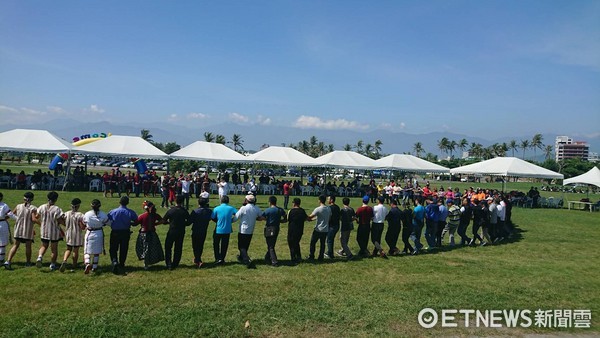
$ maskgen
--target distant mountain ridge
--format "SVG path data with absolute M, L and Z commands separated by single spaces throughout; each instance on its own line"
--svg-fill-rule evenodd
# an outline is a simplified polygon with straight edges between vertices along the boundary
M 222 134 L 229 140 L 233 134 L 241 134 L 245 150 L 259 150 L 263 144 L 273 145 L 296 144 L 301 141 L 309 139 L 313 135 L 326 144 L 333 144 L 336 150 L 341 150 L 345 144 L 355 145 L 360 139 L 365 144 L 373 144 L 377 139 L 382 141 L 382 153 L 412 153 L 415 142 L 421 142 L 425 152 L 430 152 L 439 156 L 443 156 L 437 146 L 438 141 L 444 137 L 457 142 L 464 138 L 471 144 L 473 142 L 488 146 L 495 143 L 509 142 L 513 139 L 519 143 L 523 140 L 530 139 L 533 135 L 517 137 L 508 136 L 502 139 L 488 140 L 482 138 L 450 132 L 435 132 L 420 134 L 412 134 L 402 131 L 378 130 L 366 131 L 309 129 L 302 129 L 284 126 L 243 125 L 232 123 L 224 123 L 205 127 L 201 129 L 161 122 L 143 122 L 132 124 L 117 124 L 105 121 L 99 122 L 82 122 L 70 119 L 55 119 L 43 124 L 21 125 L 10 123 L 0 125 L 0 132 L 16 128 L 45 129 L 69 141 L 83 134 L 90 134 L 103 132 L 121 135 L 140 136 L 140 129 L 148 129 L 153 136 L 154 141 L 163 143 L 176 142 L 183 147 L 197 140 L 204 140 L 204 133 Z M 575 139 L 585 141 L 590 144 L 590 151 L 600 152 L 600 137 L 589 138 L 573 135 L 568 135 Z M 543 134 L 543 143 L 553 145 L 557 134 Z M 544 155 L 542 150 L 536 150 L 536 160 L 542 160 Z M 529 148 L 526 152 L 526 158 L 533 158 L 534 152 Z M 520 148 L 514 155 L 521 158 Z M 461 156 L 458 148 L 454 153 L 455 156 Z M 507 154 L 512 155 L 510 149 Z

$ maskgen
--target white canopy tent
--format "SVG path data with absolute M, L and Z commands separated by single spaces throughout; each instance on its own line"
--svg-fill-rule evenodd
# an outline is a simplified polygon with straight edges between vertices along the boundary
M 600 169 L 595 166 L 587 172 L 581 175 L 567 179 L 563 180 L 563 185 L 574 184 L 583 184 L 594 185 L 600 188 Z
M 72 152 L 88 155 L 111 156 L 132 157 L 146 159 L 168 159 L 168 155 L 150 143 L 140 137 L 130 136 L 112 135 L 112 136 L 74 148 Z
M 47 153 L 69 153 L 73 147 L 70 143 L 45 130 L 21 129 L 14 129 L 12 130 L 0 133 L 0 150 L 5 151 L 24 152 Z
M 285 166 L 314 167 L 319 165 L 314 158 L 307 155 L 295 149 L 289 147 L 271 146 L 248 156 L 248 160 L 257 163 L 269 164 Z
M 215 162 L 238 163 L 246 163 L 250 160 L 245 156 L 229 148 L 222 144 L 202 141 L 197 141 L 189 145 L 176 151 L 169 155 L 170 159 L 203 161 Z
M 376 160 L 378 168 L 390 170 L 397 170 L 418 173 L 446 173 L 450 172 L 450 169 L 414 156 L 406 154 L 393 154 Z
M 378 165 L 376 161 L 358 153 L 350 151 L 334 151 L 327 154 L 321 156 L 316 159 L 316 162 L 321 166 L 326 167 L 330 167 L 348 169 L 355 169 L 370 170 L 377 169 Z
M 492 159 L 472 164 L 450 169 L 450 173 L 455 174 L 476 174 L 493 176 L 510 177 L 543 178 L 541 179 L 564 179 L 563 175 L 528 162 L 514 157 L 497 157 Z

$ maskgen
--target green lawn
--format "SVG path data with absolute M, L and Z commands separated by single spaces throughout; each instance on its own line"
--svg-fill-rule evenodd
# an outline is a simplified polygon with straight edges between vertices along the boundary
M 276 251 L 284 265 L 276 269 L 260 263 L 255 271 L 234 262 L 237 251 L 236 235 L 232 236 L 226 266 L 197 270 L 192 267 L 191 238 L 187 235 L 181 268 L 169 272 L 158 264 L 150 271 L 144 271 L 133 250 L 136 236 L 132 236 L 128 265 L 130 269 L 126 276 L 116 276 L 108 271 L 109 256 L 100 256 L 101 272 L 86 277 L 82 271 L 63 273 L 24 267 L 24 247 L 20 248 L 14 261 L 14 271 L 0 270 L 0 298 L 2 302 L 0 336 L 66 336 L 354 336 L 457 336 L 480 335 L 509 336 L 555 332 L 534 327 L 526 329 L 442 328 L 422 329 L 417 322 L 417 315 L 422 308 L 495 310 L 500 309 L 590 309 L 592 313 L 592 329 L 562 329 L 556 331 L 563 334 L 600 334 L 597 318 L 600 308 L 600 273 L 598 269 L 600 250 L 596 249 L 600 239 L 600 213 L 546 209 L 515 209 L 512 217 L 521 232 L 513 241 L 494 246 L 458 249 L 417 256 L 366 259 L 347 263 L 338 259 L 322 264 L 287 265 L 289 253 L 284 235 L 280 235 Z M 105 212 L 117 205 L 118 198 L 102 199 L 100 193 L 60 193 L 58 205 L 67 210 L 70 199 L 77 197 L 83 199 L 84 212 L 92 198 L 101 198 Z M 259 262 L 267 249 L 259 222 L 249 253 Z M 12 207 L 20 202 L 23 191 L 3 190 L 4 200 Z M 204 261 L 213 263 L 211 235 L 205 243 Z M 302 243 L 303 255 L 307 255 L 312 226 L 308 225 Z M 303 206 L 310 212 L 317 204 L 316 197 L 303 197 Z M 140 213 L 142 198 L 133 198 L 130 207 Z M 45 192 L 36 191 L 35 206 L 45 202 Z M 233 196 L 231 205 L 241 205 L 242 196 Z M 266 207 L 266 197 L 259 196 L 259 207 Z M 351 241 L 351 249 L 357 252 L 354 232 Z M 164 242 L 165 227 L 160 226 L 159 235 Z M 34 258 L 39 246 L 39 238 L 34 245 Z M 64 251 L 64 243 L 60 243 L 59 258 Z M 360 200 L 352 199 L 352 206 L 357 207 Z M 247 320 L 251 324 L 247 330 L 244 326 Z

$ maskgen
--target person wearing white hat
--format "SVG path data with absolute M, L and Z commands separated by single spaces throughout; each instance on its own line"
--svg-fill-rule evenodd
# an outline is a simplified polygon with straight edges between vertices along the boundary
M 248 254 L 249 246 L 251 242 L 255 226 L 257 220 L 265 220 L 261 215 L 262 211 L 256 204 L 256 196 L 250 194 L 245 197 L 244 204 L 237 212 L 235 217 L 239 220 L 238 247 L 239 251 L 238 260 L 249 268 L 253 268 L 254 264 L 251 260 Z

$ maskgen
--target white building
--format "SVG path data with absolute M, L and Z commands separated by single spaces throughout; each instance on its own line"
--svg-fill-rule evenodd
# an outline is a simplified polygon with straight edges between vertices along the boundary
M 572 158 L 580 158 L 584 160 L 588 160 L 589 156 L 589 146 L 586 142 L 580 141 L 573 141 L 573 139 L 567 136 L 557 136 L 555 144 L 555 160 L 558 161 L 565 159 Z

